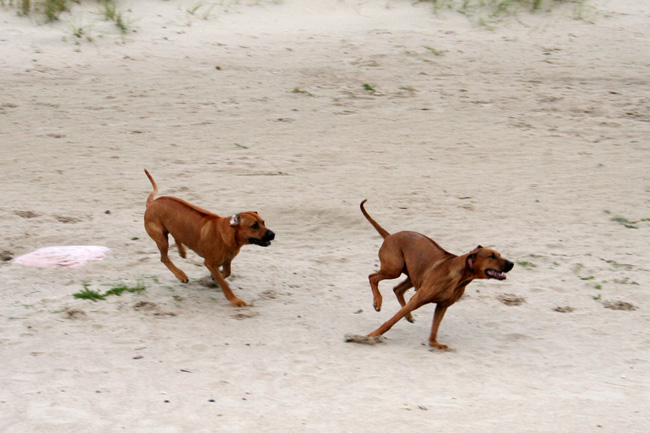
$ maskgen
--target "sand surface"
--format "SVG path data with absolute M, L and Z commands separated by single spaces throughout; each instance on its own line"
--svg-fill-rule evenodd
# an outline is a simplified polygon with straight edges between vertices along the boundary
M 455 12 L 432 13 L 430 5 L 401 1 L 296 0 L 204 3 L 146 0 L 118 2 L 131 31 L 123 37 L 90 1 L 52 25 L 17 16 L 14 8 L 0 9 L 0 253 L 0 431 L 5 432 L 573 432 L 645 432 L 650 430 L 650 253 L 650 3 L 640 0 L 593 1 L 578 21 L 569 7 L 535 15 L 523 14 L 486 26 Z M 426 233 L 454 254 L 464 254 L 480 243 L 517 263 L 505 281 L 476 281 L 447 313 L 438 338 L 453 350 L 433 351 L 426 345 L 434 306 L 415 311 L 415 323 L 399 322 L 379 345 L 344 343 L 344 335 L 372 332 L 399 309 L 391 289 L 397 281 L 383 281 L 384 308 L 375 313 L 367 276 L 377 268 L 380 237 L 362 216 L 357 205 L 366 197 L 368 211 L 389 231 L 410 230 Z M 271 248 L 245 247 L 233 263 L 232 288 L 253 306 L 236 310 L 210 282 L 200 258 L 192 253 L 183 261 L 172 247 L 172 260 L 190 276 L 184 286 L 160 263 L 158 251 L 143 229 L 144 202 L 151 188 L 142 168 L 150 170 L 163 194 L 175 195 L 222 215 L 257 210 L 278 235 Z M 97 245 L 111 248 L 108 258 L 77 269 L 22 267 L 9 260 L 44 246 Z M 121 284 L 146 289 L 96 302 L 72 297 L 85 288 L 104 292 Z

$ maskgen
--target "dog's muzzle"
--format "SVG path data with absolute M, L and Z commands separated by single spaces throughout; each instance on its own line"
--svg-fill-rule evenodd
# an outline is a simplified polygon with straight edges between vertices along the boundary
M 514 267 L 514 263 L 510 262 L 511 261 L 506 261 L 506 263 L 502 271 L 498 271 L 494 269 L 486 269 L 485 271 L 485 275 L 489 278 L 491 278 L 499 280 L 506 280 L 506 275 L 504 274 L 508 272 Z
M 257 238 L 249 238 L 249 243 L 265 247 L 269 246 L 271 243 L 271 241 L 275 239 L 275 233 L 270 230 L 267 230 L 265 234 L 261 239 Z

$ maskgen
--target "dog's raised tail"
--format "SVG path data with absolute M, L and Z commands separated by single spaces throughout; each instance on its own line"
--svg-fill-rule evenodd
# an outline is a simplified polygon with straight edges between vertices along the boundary
M 146 203 L 147 208 L 154 199 L 155 195 L 158 193 L 158 189 L 157 185 L 152 177 L 149 172 L 145 169 L 144 170 L 144 171 L 151 183 L 153 187 L 153 190 L 148 197 Z
M 390 235 L 387 231 L 378 224 L 367 212 L 364 207 L 364 203 L 368 200 L 366 199 L 365 199 L 360 203 L 360 207 L 361 211 L 366 218 L 377 231 L 384 239 Z

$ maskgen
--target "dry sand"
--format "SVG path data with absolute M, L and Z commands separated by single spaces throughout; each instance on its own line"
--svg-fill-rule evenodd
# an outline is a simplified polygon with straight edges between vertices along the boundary
M 507 19 L 488 29 L 457 13 L 433 14 L 429 5 L 400 1 L 274 1 L 217 3 L 143 0 L 118 3 L 132 31 L 123 38 L 92 2 L 77 7 L 59 23 L 40 25 L 8 8 L 0 11 L 0 150 L 1 154 L 0 249 L 3 260 L 53 245 L 100 245 L 112 248 L 108 259 L 75 270 L 27 268 L 5 261 L 0 266 L 0 432 L 617 432 L 648 432 L 650 397 L 650 220 L 650 4 L 641 0 L 592 1 L 585 20 L 572 19 L 570 8 Z M 426 346 L 434 306 L 417 310 L 414 325 L 402 320 L 377 345 L 345 344 L 344 335 L 370 333 L 399 309 L 389 282 L 382 283 L 384 309 L 375 313 L 366 276 L 376 268 L 380 238 L 357 209 L 365 197 L 368 211 L 389 231 L 414 230 L 428 234 L 453 253 L 462 254 L 482 243 L 518 263 L 506 281 L 478 281 L 469 286 L 465 298 L 448 310 L 438 338 L 454 350 L 437 353 Z M 191 278 L 184 286 L 160 263 L 157 249 L 142 228 L 144 202 L 151 189 L 142 169 L 149 168 L 164 194 L 175 195 L 225 216 L 243 210 L 258 210 L 278 238 L 270 248 L 246 247 L 233 264 L 232 287 L 252 307 L 234 310 L 217 289 L 206 284 L 208 273 L 197 256 L 173 259 Z M 102 292 L 122 282 L 134 287 L 140 280 L 147 289 L 97 302 L 72 298 L 84 285 Z M 94 39 L 74 38 L 73 27 Z

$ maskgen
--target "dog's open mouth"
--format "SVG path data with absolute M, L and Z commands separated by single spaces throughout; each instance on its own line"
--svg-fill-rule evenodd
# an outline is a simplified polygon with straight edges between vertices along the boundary
M 249 238 L 248 240 L 250 244 L 258 245 L 264 247 L 270 246 L 271 245 L 271 241 L 257 238 Z
M 485 275 L 489 278 L 493 278 L 499 280 L 504 280 L 507 278 L 506 277 L 505 273 L 496 270 L 491 268 L 484 270 Z

